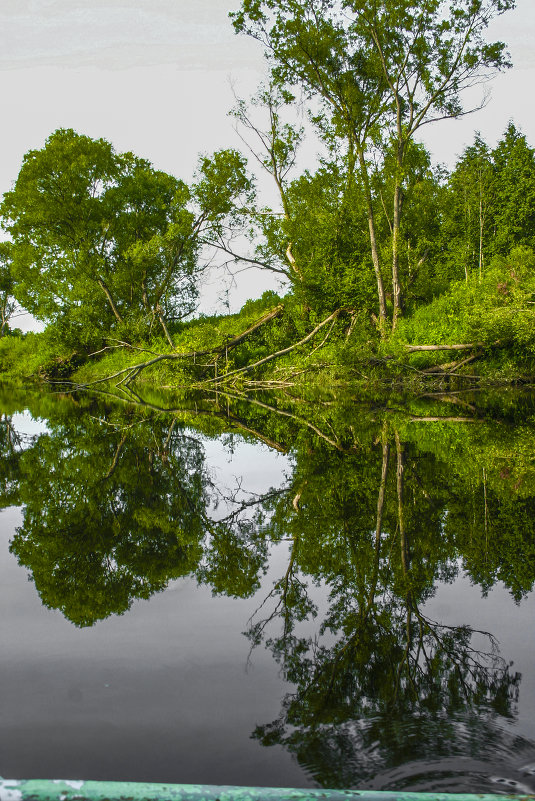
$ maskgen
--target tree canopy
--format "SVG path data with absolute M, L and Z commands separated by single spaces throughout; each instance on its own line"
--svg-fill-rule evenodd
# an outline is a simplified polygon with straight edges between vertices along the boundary
M 130 153 L 117 154 L 111 144 L 103 139 L 95 140 L 70 130 L 59 129 L 49 137 L 43 149 L 27 152 L 14 188 L 5 194 L 0 211 L 4 227 L 12 237 L 11 264 L 17 298 L 36 318 L 50 324 L 74 342 L 94 341 L 97 336 L 106 337 L 112 328 L 126 336 L 132 330 L 147 330 L 158 321 L 169 339 L 166 321 L 178 319 L 194 311 L 197 292 L 196 274 L 199 269 L 199 254 L 205 241 L 212 242 L 235 212 L 235 203 L 250 187 L 242 158 L 235 151 L 223 151 L 201 159 L 197 179 L 192 188 Z
M 503 42 L 488 43 L 483 35 L 493 18 L 514 6 L 514 0 L 459 0 L 451 4 L 442 0 L 391 0 L 381 4 L 350 0 L 243 0 L 240 10 L 231 14 L 236 30 L 254 37 L 263 44 L 270 58 L 274 83 L 291 89 L 302 88 L 309 98 L 318 99 L 319 113 L 311 115 L 320 134 L 344 148 L 348 173 L 358 172 L 367 219 L 371 260 L 375 274 L 380 330 L 385 334 L 387 313 L 386 278 L 370 174 L 378 158 L 389 175 L 390 189 L 387 201 L 390 217 L 388 244 L 391 266 L 392 328 L 402 311 L 404 282 L 400 261 L 407 154 L 413 137 L 422 126 L 437 119 L 456 118 L 467 112 L 462 101 L 464 90 L 487 80 L 493 71 L 510 65 Z M 389 165 L 386 156 L 390 152 L 394 157 Z

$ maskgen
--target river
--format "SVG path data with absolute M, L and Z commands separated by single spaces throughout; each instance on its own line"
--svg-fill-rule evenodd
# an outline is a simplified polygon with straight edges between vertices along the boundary
M 0 775 L 10 778 L 51 778 L 460 792 L 535 792 L 535 397 L 529 392 L 443 393 L 417 397 L 393 393 L 364 398 L 350 393 L 222 395 L 207 397 L 56 395 L 0 388 L 0 643 Z

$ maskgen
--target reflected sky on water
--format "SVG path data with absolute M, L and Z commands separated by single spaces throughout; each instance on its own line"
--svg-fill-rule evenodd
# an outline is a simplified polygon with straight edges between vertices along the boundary
M 354 402 L 297 404 L 279 398 L 266 405 L 287 412 L 284 416 L 241 401 L 220 413 L 160 413 L 92 401 L 3 398 L 0 532 L 0 641 L 0 775 L 21 778 L 73 778 L 231 784 L 526 792 L 535 789 L 534 569 L 532 515 L 535 491 L 530 401 L 476 403 L 477 427 L 436 423 L 442 409 L 407 406 L 408 420 L 377 402 L 359 407 Z

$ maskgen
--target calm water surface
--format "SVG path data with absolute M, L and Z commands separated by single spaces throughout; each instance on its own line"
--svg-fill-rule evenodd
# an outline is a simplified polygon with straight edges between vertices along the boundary
M 197 783 L 494 792 L 535 792 L 535 399 L 531 394 L 447 394 L 416 398 L 293 397 L 288 395 L 197 399 L 111 399 L 20 394 L 0 389 L 0 776 L 12 778 L 102 779 Z

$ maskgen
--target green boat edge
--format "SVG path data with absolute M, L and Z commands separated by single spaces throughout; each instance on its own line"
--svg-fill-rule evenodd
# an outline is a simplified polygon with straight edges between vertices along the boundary
M 358 801 L 426 801 L 496 801 L 500 799 L 510 799 L 514 801 L 521 799 L 535 799 L 535 795 L 525 794 L 461 794 L 434 792 L 374 791 L 284 788 L 264 787 L 193 785 L 126 782 L 49 780 L 12 780 L 0 779 L 0 801 Z

